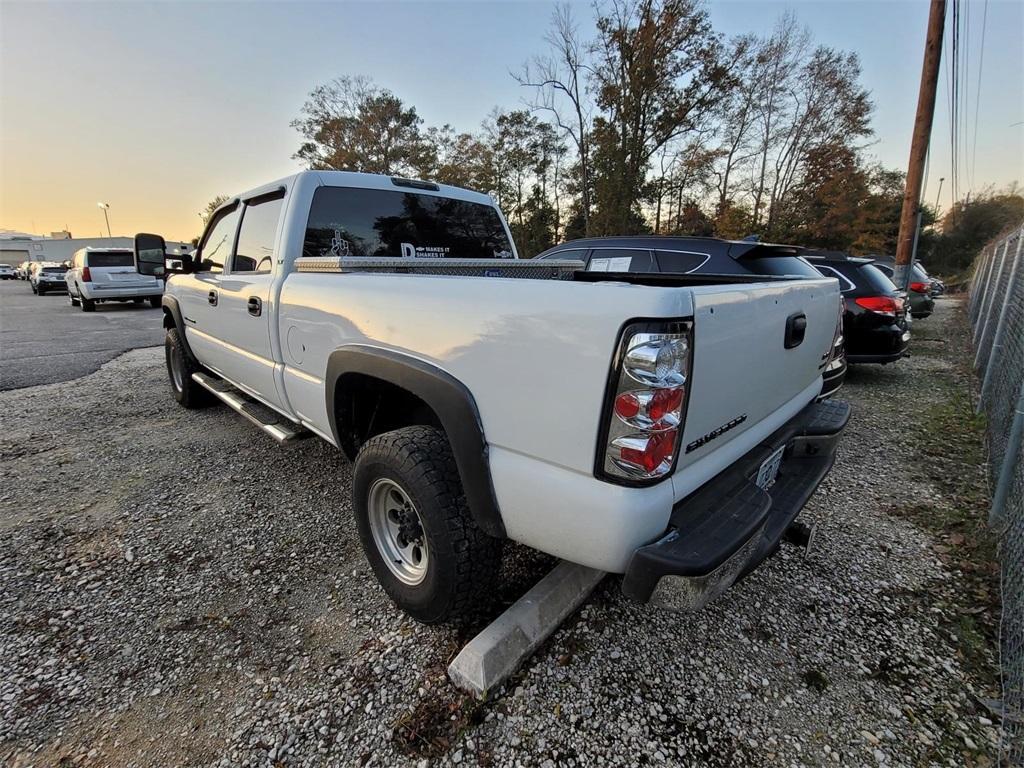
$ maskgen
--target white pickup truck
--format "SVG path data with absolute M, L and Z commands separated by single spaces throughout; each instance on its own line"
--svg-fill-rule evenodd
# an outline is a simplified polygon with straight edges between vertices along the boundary
M 281 443 L 312 433 L 338 447 L 354 462 L 352 505 L 365 554 L 387 593 L 403 610 L 424 623 L 459 619 L 494 586 L 503 539 L 510 539 L 570 561 L 624 576 L 621 589 L 630 598 L 645 602 L 668 591 L 678 606 L 697 609 L 776 551 L 782 539 L 805 540 L 809 529 L 794 520 L 830 467 L 850 409 L 841 401 L 815 402 L 834 344 L 840 295 L 836 280 L 710 275 L 645 275 L 581 271 L 579 262 L 519 261 L 506 222 L 490 196 L 422 181 L 352 173 L 308 171 L 253 190 L 227 202 L 212 216 L 193 260 L 168 263 L 162 237 L 142 233 L 136 237 L 136 268 L 145 274 L 169 273 L 163 301 L 167 367 L 175 399 L 190 409 L 221 399 Z

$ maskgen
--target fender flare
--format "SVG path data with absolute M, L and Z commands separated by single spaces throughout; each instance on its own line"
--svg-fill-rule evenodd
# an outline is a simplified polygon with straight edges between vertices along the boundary
M 329 357 L 325 382 L 326 402 L 332 435 L 337 444 L 341 445 L 335 405 L 336 386 L 343 375 L 355 373 L 379 379 L 399 387 L 416 396 L 430 407 L 438 417 L 450 443 L 470 511 L 476 523 L 486 534 L 505 539 L 506 533 L 492 483 L 488 455 L 488 447 L 478 409 L 469 389 L 450 374 L 427 362 L 390 350 L 360 345 L 353 345 L 335 350 Z
M 162 307 L 165 313 L 164 320 L 164 327 L 169 329 L 167 314 L 169 314 L 172 321 L 178 332 L 178 335 L 185 352 L 193 362 L 198 363 L 197 359 L 191 349 L 185 331 L 185 326 L 179 303 L 175 297 L 164 294 L 161 301 Z

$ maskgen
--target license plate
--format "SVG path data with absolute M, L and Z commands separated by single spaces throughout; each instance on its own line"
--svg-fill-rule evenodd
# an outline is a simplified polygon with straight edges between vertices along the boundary
M 766 490 L 775 482 L 779 470 L 785 447 L 785 446 L 779 448 L 775 451 L 766 459 L 761 464 L 757 475 L 756 482 L 759 487 Z
M 110 275 L 111 279 L 118 282 L 133 281 L 138 279 L 139 275 L 136 273 L 114 273 Z

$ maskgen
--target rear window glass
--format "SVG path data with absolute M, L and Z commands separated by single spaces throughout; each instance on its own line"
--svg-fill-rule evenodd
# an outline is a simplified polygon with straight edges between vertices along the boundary
M 796 276 L 816 278 L 820 276 L 817 270 L 805 261 L 795 256 L 777 256 L 746 259 L 740 259 L 747 270 L 755 274 L 777 276 Z
M 49 274 L 63 274 L 67 272 L 67 268 L 63 267 L 46 267 L 42 269 L 42 272 Z
M 927 275 L 916 263 L 912 268 L 911 273 L 911 281 L 927 282 L 930 280 Z M 894 266 L 877 262 L 871 265 L 880 271 L 890 279 L 894 277 Z
M 874 266 L 870 264 L 865 264 L 856 269 L 860 279 L 858 282 L 860 288 L 884 294 L 892 293 L 897 291 L 896 287 L 893 283 L 884 273 Z
M 91 267 L 113 267 L 134 266 L 133 254 L 126 252 L 91 252 L 87 254 L 86 261 L 87 265 Z
M 497 211 L 493 206 L 449 198 L 408 192 L 337 187 L 321 187 L 316 190 L 308 219 L 303 251 L 305 257 L 334 256 L 456 258 L 512 258 L 513 252 L 507 234 Z

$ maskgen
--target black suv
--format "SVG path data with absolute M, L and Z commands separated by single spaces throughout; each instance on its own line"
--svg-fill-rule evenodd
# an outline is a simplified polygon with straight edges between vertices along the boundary
M 794 246 L 698 237 L 644 236 L 615 236 L 580 239 L 564 243 L 537 255 L 536 259 L 575 259 L 585 262 L 587 271 L 646 273 L 745 275 L 753 274 L 774 277 L 820 278 L 821 274 L 801 258 L 802 248 Z M 823 383 L 819 400 L 830 396 L 842 387 L 847 367 L 844 352 L 844 339 L 837 319 L 837 331 L 831 358 L 823 374 Z
M 822 274 L 839 280 L 845 303 L 843 329 L 847 361 L 851 363 L 887 363 L 894 362 L 905 356 L 910 336 L 910 325 L 907 317 L 909 306 L 905 295 L 873 264 L 871 259 L 851 257 L 843 253 L 809 252 L 803 257 Z

